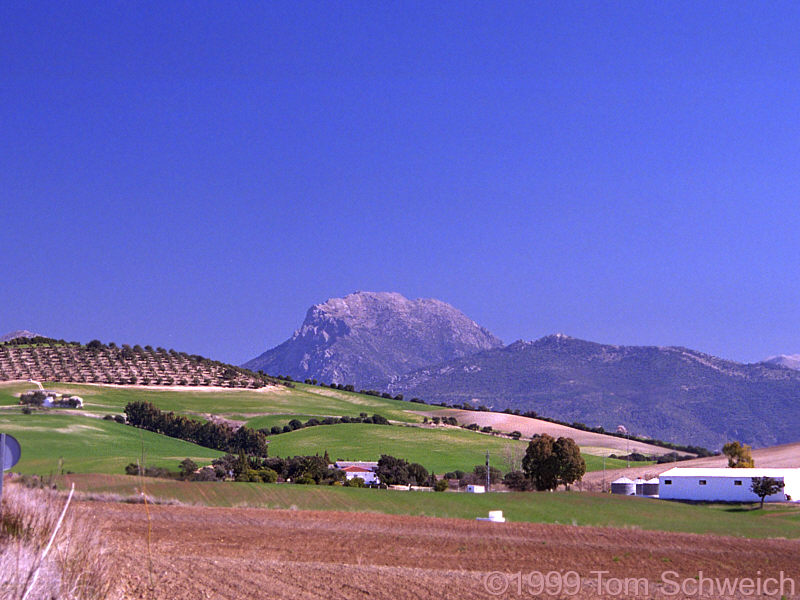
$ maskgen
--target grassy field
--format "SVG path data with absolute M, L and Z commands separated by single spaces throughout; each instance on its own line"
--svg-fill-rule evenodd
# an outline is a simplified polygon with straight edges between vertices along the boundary
M 9 407 L 0 411 L 0 418 L 11 419 L 20 435 L 32 437 L 25 429 L 30 424 L 37 440 L 34 462 L 24 461 L 19 468 L 39 472 L 54 468 L 61 456 L 67 464 L 64 468 L 77 472 L 118 472 L 139 453 L 141 435 L 138 431 L 87 416 L 121 413 L 129 401 L 149 401 L 163 410 L 188 414 L 199 419 L 211 413 L 259 428 L 283 425 L 295 418 L 304 421 L 312 417 L 339 416 L 377 413 L 400 423 L 417 424 L 423 417 L 410 411 L 421 408 L 416 404 L 301 384 L 292 389 L 282 387 L 267 392 L 250 390 L 158 390 L 47 382 L 44 386 L 61 392 L 80 395 L 85 401 L 85 409 L 69 411 L 69 415 L 34 415 L 24 417 Z M 333 459 L 377 460 L 381 454 L 390 454 L 420 463 L 433 472 L 442 473 L 459 469 L 467 471 L 484 462 L 486 450 L 490 452 L 492 463 L 506 473 L 510 468 L 510 449 L 515 447 L 518 461 L 527 443 L 455 428 L 431 428 L 341 424 L 309 428 L 270 437 L 270 455 L 277 456 L 323 453 L 327 450 Z M 218 454 L 189 444 L 148 433 L 147 438 L 154 449 L 150 454 L 154 465 L 175 468 L 174 457 L 210 458 Z M 30 383 L 0 384 L 0 407 L 17 404 L 16 394 L 32 387 Z M 603 469 L 601 458 L 585 453 L 588 471 Z M 96 434 L 81 437 L 59 434 L 74 429 Z M 625 466 L 623 461 L 608 459 L 605 467 L 612 469 Z
M 186 442 L 109 421 L 78 416 L 55 414 L 14 414 L 0 411 L 0 431 L 11 434 L 18 439 L 22 447 L 22 458 L 13 471 L 22 473 L 49 474 L 58 472 L 60 458 L 63 470 L 79 473 L 123 473 L 126 465 L 139 459 L 144 448 L 147 466 L 161 466 L 177 472 L 178 463 L 188 456 L 200 464 L 207 464 L 222 453 Z
M 248 420 L 263 417 L 277 416 L 287 422 L 296 415 L 320 417 L 329 416 L 358 416 L 362 411 L 370 414 L 377 413 L 391 420 L 406 422 L 421 422 L 423 417 L 409 412 L 409 408 L 420 407 L 415 404 L 297 383 L 295 388 L 278 387 L 269 391 L 235 390 L 194 391 L 190 390 L 156 390 L 144 388 L 130 388 L 81 384 L 45 382 L 44 386 L 49 389 L 77 394 L 84 399 L 86 410 L 104 413 L 121 413 L 129 401 L 149 401 L 163 410 L 193 414 L 211 413 L 223 416 L 238 417 Z M 12 394 L 36 387 L 31 384 L 2 384 L 0 388 L 0 404 L 17 404 Z
M 146 490 L 151 496 L 194 504 L 225 507 L 246 506 L 287 509 L 353 511 L 473 519 L 487 514 L 489 510 L 503 510 L 506 517 L 512 522 L 533 522 L 616 527 L 762 538 L 767 537 L 800 538 L 800 512 L 796 507 L 770 506 L 764 510 L 753 510 L 751 506 L 695 505 L 639 498 L 575 492 L 537 493 L 491 493 L 480 495 L 461 493 L 407 492 L 282 484 L 262 484 L 223 482 L 207 483 L 146 479 Z M 63 484 L 74 480 L 79 491 L 131 495 L 139 484 L 139 478 L 101 475 L 79 475 L 62 478 Z
M 411 462 L 418 462 L 431 471 L 439 474 L 457 469 L 470 471 L 474 466 L 485 463 L 485 453 L 489 450 L 491 463 L 505 472 L 509 470 L 509 453 L 514 447 L 519 457 L 524 454 L 527 443 L 473 432 L 457 428 L 429 428 L 356 424 L 341 424 L 312 427 L 270 437 L 270 456 L 288 456 L 321 453 L 327 450 L 333 460 L 378 460 L 381 454 L 388 454 L 405 458 Z M 602 461 L 600 457 L 585 455 L 588 470 L 602 469 Z M 607 469 L 625 467 L 625 462 L 607 458 Z

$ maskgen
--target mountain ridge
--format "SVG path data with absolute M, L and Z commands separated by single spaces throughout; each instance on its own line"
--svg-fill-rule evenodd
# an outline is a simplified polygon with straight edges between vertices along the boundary
M 508 408 L 534 412 L 562 420 L 612 428 L 622 424 L 635 433 L 680 442 L 717 447 L 734 438 L 759 446 L 796 441 L 800 418 L 800 373 L 782 366 L 762 363 L 744 364 L 678 346 L 619 346 L 597 343 L 557 334 L 530 341 L 518 341 L 501 348 L 484 351 L 466 358 L 445 362 L 393 378 L 385 384 L 390 393 L 422 397 L 425 401 L 476 406 L 482 404 L 501 410 Z

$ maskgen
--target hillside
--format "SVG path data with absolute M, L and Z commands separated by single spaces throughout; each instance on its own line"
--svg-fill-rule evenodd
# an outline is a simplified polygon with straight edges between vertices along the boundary
M 604 345 L 554 334 L 533 342 L 520 342 L 419 370 L 396 378 L 388 386 L 389 392 L 421 397 L 427 401 L 474 405 L 483 404 L 499 409 L 509 408 L 529 411 L 568 422 L 579 422 L 612 430 L 622 424 L 632 433 L 682 443 L 718 448 L 727 441 L 737 439 L 755 446 L 766 446 L 797 441 L 800 428 L 800 372 L 764 363 L 748 365 L 725 360 L 681 347 L 645 347 Z
M 271 457 L 328 451 L 333 459 L 377 460 L 382 452 L 415 460 L 440 473 L 446 470 L 470 470 L 477 464 L 482 464 L 487 450 L 491 452 L 493 464 L 507 471 L 512 453 L 519 461 L 527 442 L 443 425 L 424 424 L 420 404 L 301 384 L 295 387 L 267 386 L 258 390 L 178 387 L 162 388 L 65 383 L 47 383 L 48 387 L 67 394 L 77 394 L 84 399 L 84 409 L 52 409 L 27 415 L 19 413 L 18 396 L 31 384 L 17 382 L 0 384 L 0 426 L 20 437 L 26 450 L 17 471 L 43 473 L 58 471 L 60 458 L 64 458 L 63 468 L 77 472 L 121 472 L 122 466 L 136 459 L 143 450 L 154 465 L 175 468 L 182 457 L 194 457 L 198 463 L 220 453 L 170 438 L 101 419 L 105 414 L 121 414 L 130 401 L 148 401 L 163 410 L 201 419 L 227 422 L 233 425 L 244 423 L 253 428 L 283 427 L 295 418 L 305 423 L 308 419 L 379 414 L 391 420 L 394 425 L 345 424 L 321 425 L 269 436 Z M 599 455 L 619 452 L 619 438 L 594 434 L 590 447 L 584 447 L 588 470 L 603 468 Z M 642 445 L 635 448 L 649 454 L 664 454 L 668 449 Z M 563 436 L 576 437 L 586 432 L 563 428 Z M 608 461 L 608 467 L 621 466 L 620 462 Z M 444 410 L 449 417 L 460 413 L 453 410 Z
M 636 452 L 646 455 L 662 455 L 671 451 L 667 449 L 638 440 L 581 430 L 544 420 L 506 413 L 452 409 L 443 409 L 439 410 L 420 411 L 420 414 L 431 416 L 454 416 L 460 424 L 477 424 L 480 428 L 488 426 L 494 430 L 509 433 L 518 430 L 524 438 L 545 434 L 555 438 L 566 437 L 572 438 L 583 450 L 598 454 L 612 454 L 623 455 Z M 682 455 L 695 456 L 686 452 L 678 452 Z
M 290 339 L 243 365 L 252 371 L 262 370 L 273 375 L 289 375 L 298 380 L 314 379 L 328 383 L 353 384 L 357 389 L 373 387 L 391 378 L 419 368 L 502 346 L 501 341 L 455 308 L 436 299 L 410 300 L 397 293 L 356 292 L 343 298 L 334 298 L 310 308 L 303 323 Z
M 26 415 L 5 410 L 0 412 L 0 431 L 16 436 L 23 448 L 22 458 L 14 470 L 18 472 L 45 475 L 58 472 L 59 468 L 71 472 L 111 473 L 122 474 L 126 465 L 141 459 L 144 452 L 147 466 L 165 468 L 175 471 L 179 462 L 187 456 L 203 466 L 223 453 L 180 440 L 105 420 L 74 414 L 42 414 Z
M 26 380 L 89 383 L 154 385 L 165 386 L 178 385 L 240 387 L 258 388 L 265 385 L 265 379 L 236 366 L 225 364 L 198 356 L 161 348 L 106 345 L 95 342 L 85 345 L 41 338 L 30 338 L 16 337 L 0 345 L 0 381 Z

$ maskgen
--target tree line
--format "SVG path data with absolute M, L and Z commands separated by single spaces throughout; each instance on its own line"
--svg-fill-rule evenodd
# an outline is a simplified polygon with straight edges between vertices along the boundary
M 259 457 L 266 457 L 268 453 L 268 442 L 264 433 L 244 426 L 235 430 L 225 423 L 202 422 L 169 412 L 163 412 L 150 402 L 141 401 L 127 403 L 124 411 L 129 425 L 158 433 L 224 452 L 235 453 L 241 452 Z
M 358 417 L 326 417 L 321 419 L 311 418 L 304 423 L 297 419 L 290 420 L 288 424 L 283 426 L 275 425 L 268 429 L 266 427 L 258 430 L 267 435 L 277 435 L 283 433 L 288 433 L 299 429 L 323 425 L 329 425 L 355 423 L 386 425 L 390 424 L 388 420 L 381 415 L 375 414 L 369 417 L 367 413 L 362 412 Z

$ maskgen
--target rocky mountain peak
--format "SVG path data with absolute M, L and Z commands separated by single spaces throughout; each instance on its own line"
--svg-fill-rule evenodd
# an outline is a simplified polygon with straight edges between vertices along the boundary
M 396 292 L 369 292 L 359 291 L 340 298 L 332 298 L 309 309 L 301 326 L 289 340 L 245 364 L 250 369 L 262 369 L 271 374 L 290 375 L 301 380 L 309 378 L 336 383 L 350 383 L 358 387 L 376 386 L 404 373 L 430 365 L 502 346 L 502 342 L 487 330 L 447 303 L 434 299 L 411 300 Z
M 800 354 L 794 354 L 790 355 L 782 354 L 783 355 L 772 356 L 761 362 L 768 364 L 781 366 L 796 370 L 800 370 Z

